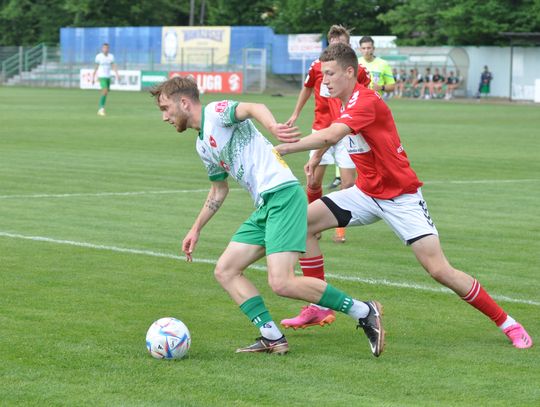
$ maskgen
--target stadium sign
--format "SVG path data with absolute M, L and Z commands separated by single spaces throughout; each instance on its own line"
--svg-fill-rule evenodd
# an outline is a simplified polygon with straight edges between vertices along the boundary
M 175 76 L 184 76 L 182 77 L 191 76 L 195 81 L 200 91 L 211 93 L 242 93 L 243 87 L 243 78 L 241 72 L 170 72 L 169 77 L 171 78 Z
M 141 91 L 141 71 L 137 70 L 119 70 L 119 81 L 116 81 L 116 77 L 113 73 L 111 77 L 111 90 L 132 91 Z M 100 89 L 98 77 L 92 84 L 93 69 L 80 69 L 80 89 Z
M 147 88 L 152 87 L 168 79 L 168 71 L 141 71 L 141 84 L 142 88 Z

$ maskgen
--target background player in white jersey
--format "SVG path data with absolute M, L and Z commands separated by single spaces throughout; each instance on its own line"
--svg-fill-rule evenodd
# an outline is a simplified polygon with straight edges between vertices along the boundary
M 300 253 L 305 251 L 307 227 L 307 204 L 305 195 L 297 179 L 269 141 L 258 131 L 249 118 L 254 118 L 280 140 L 299 135 L 296 128 L 277 123 L 271 113 L 264 105 L 226 100 L 201 106 L 197 84 L 188 78 L 175 77 L 157 86 L 151 93 L 156 99 L 164 120 L 173 125 L 179 133 L 191 128 L 198 131 L 196 149 L 206 167 L 212 185 L 206 201 L 192 227 L 183 240 L 182 249 L 190 262 L 202 229 L 218 210 L 228 194 L 227 176 L 232 176 L 252 197 L 257 209 L 239 228 L 218 261 L 215 270 L 216 279 L 253 323 L 260 329 L 261 336 L 250 346 L 239 348 L 236 352 L 262 352 L 283 354 L 289 350 L 287 341 L 272 319 L 257 289 L 244 275 L 244 269 L 266 255 L 269 285 L 276 294 L 286 297 L 306 300 L 347 314 L 357 321 L 367 335 L 373 355 L 377 356 L 383 351 L 384 331 L 381 323 L 380 306 L 376 301 L 360 302 L 318 278 L 294 276 L 294 268 Z
M 102 93 L 100 97 L 99 104 L 98 115 L 105 116 L 105 106 L 108 93 L 110 89 L 111 79 L 111 69 L 115 72 L 117 82 L 119 79 L 119 75 L 113 54 L 109 52 L 110 48 L 108 43 L 104 43 L 102 46 L 102 51 L 96 55 L 95 62 L 95 67 L 92 78 L 92 83 L 95 83 L 96 73 L 102 90 Z

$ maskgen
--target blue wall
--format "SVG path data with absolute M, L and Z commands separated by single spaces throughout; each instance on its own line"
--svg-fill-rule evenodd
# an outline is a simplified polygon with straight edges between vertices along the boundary
M 159 64 L 161 60 L 161 45 L 162 27 L 113 27 L 91 28 L 61 28 L 60 38 L 62 61 L 66 63 L 92 64 L 103 43 L 108 42 L 119 66 L 130 63 L 153 64 Z M 263 48 L 267 50 L 267 63 L 272 72 L 276 74 L 298 74 L 303 72 L 301 60 L 290 60 L 288 53 L 288 35 L 275 35 L 271 28 L 262 26 L 237 26 L 231 28 L 231 49 L 229 59 L 229 65 L 241 65 L 243 61 L 242 49 L 247 48 Z M 309 68 L 312 58 L 306 61 L 305 72 Z

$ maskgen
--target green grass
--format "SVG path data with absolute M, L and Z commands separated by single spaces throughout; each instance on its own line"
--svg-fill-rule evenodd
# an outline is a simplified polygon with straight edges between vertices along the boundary
M 289 356 L 235 355 L 234 348 L 249 343 L 258 333 L 214 280 L 211 263 L 187 263 L 173 257 L 205 198 L 209 184 L 194 149 L 195 133 L 177 134 L 170 125 L 160 122 L 160 113 L 147 93 L 111 93 L 106 118 L 96 116 L 98 93 L 89 91 L 15 88 L 0 88 L 0 357 L 0 405 L 205 406 L 361 406 L 537 406 L 540 402 L 540 353 L 538 344 L 528 351 L 515 350 L 489 320 L 431 281 L 410 253 L 383 223 L 350 230 L 346 245 L 334 245 L 327 232 L 321 241 L 331 282 L 357 298 L 376 298 L 384 304 L 388 347 L 379 360 L 372 357 L 364 336 L 355 330 L 350 319 L 341 315 L 331 327 L 287 333 L 291 348 Z M 418 175 L 426 183 L 423 192 L 440 233 L 446 255 L 455 266 L 475 275 L 512 315 L 525 324 L 533 338 L 540 342 L 539 310 L 540 194 L 540 111 L 539 106 L 428 101 L 390 101 L 404 146 Z M 226 203 L 204 231 L 195 258 L 215 261 L 239 224 L 252 212 L 252 202 L 235 183 Z M 153 360 L 145 350 L 144 333 L 154 319 L 172 315 L 185 321 L 194 337 L 188 359 L 170 362 Z M 276 297 L 268 288 L 265 273 L 251 269 L 247 273 L 261 290 L 276 322 L 297 312 L 301 302 Z M 237 99 L 267 103 L 280 121 L 287 120 L 296 98 L 244 95 Z M 286 157 L 301 180 L 305 154 Z M 310 128 L 311 106 L 307 106 L 299 124 L 305 132 Z M 144 192 L 133 196 L 103 193 Z M 121 252 L 112 248 L 135 249 L 140 252 Z M 413 287 L 399 287 L 393 283 L 410 283 Z

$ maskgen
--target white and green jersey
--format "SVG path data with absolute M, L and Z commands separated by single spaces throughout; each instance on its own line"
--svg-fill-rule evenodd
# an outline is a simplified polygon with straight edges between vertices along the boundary
M 196 145 L 197 151 L 205 165 L 211 181 L 224 180 L 229 174 L 244 188 L 249 192 L 257 207 L 262 206 L 264 193 L 272 192 L 299 182 L 274 147 L 256 128 L 251 120 L 237 121 L 235 113 L 238 102 L 227 100 L 217 102 L 213 102 L 202 108 L 201 127 Z
M 109 53 L 106 55 L 102 53 L 97 54 L 95 59 L 95 63 L 99 65 L 97 73 L 97 78 L 111 78 L 111 69 L 113 64 L 115 63 L 113 54 Z

